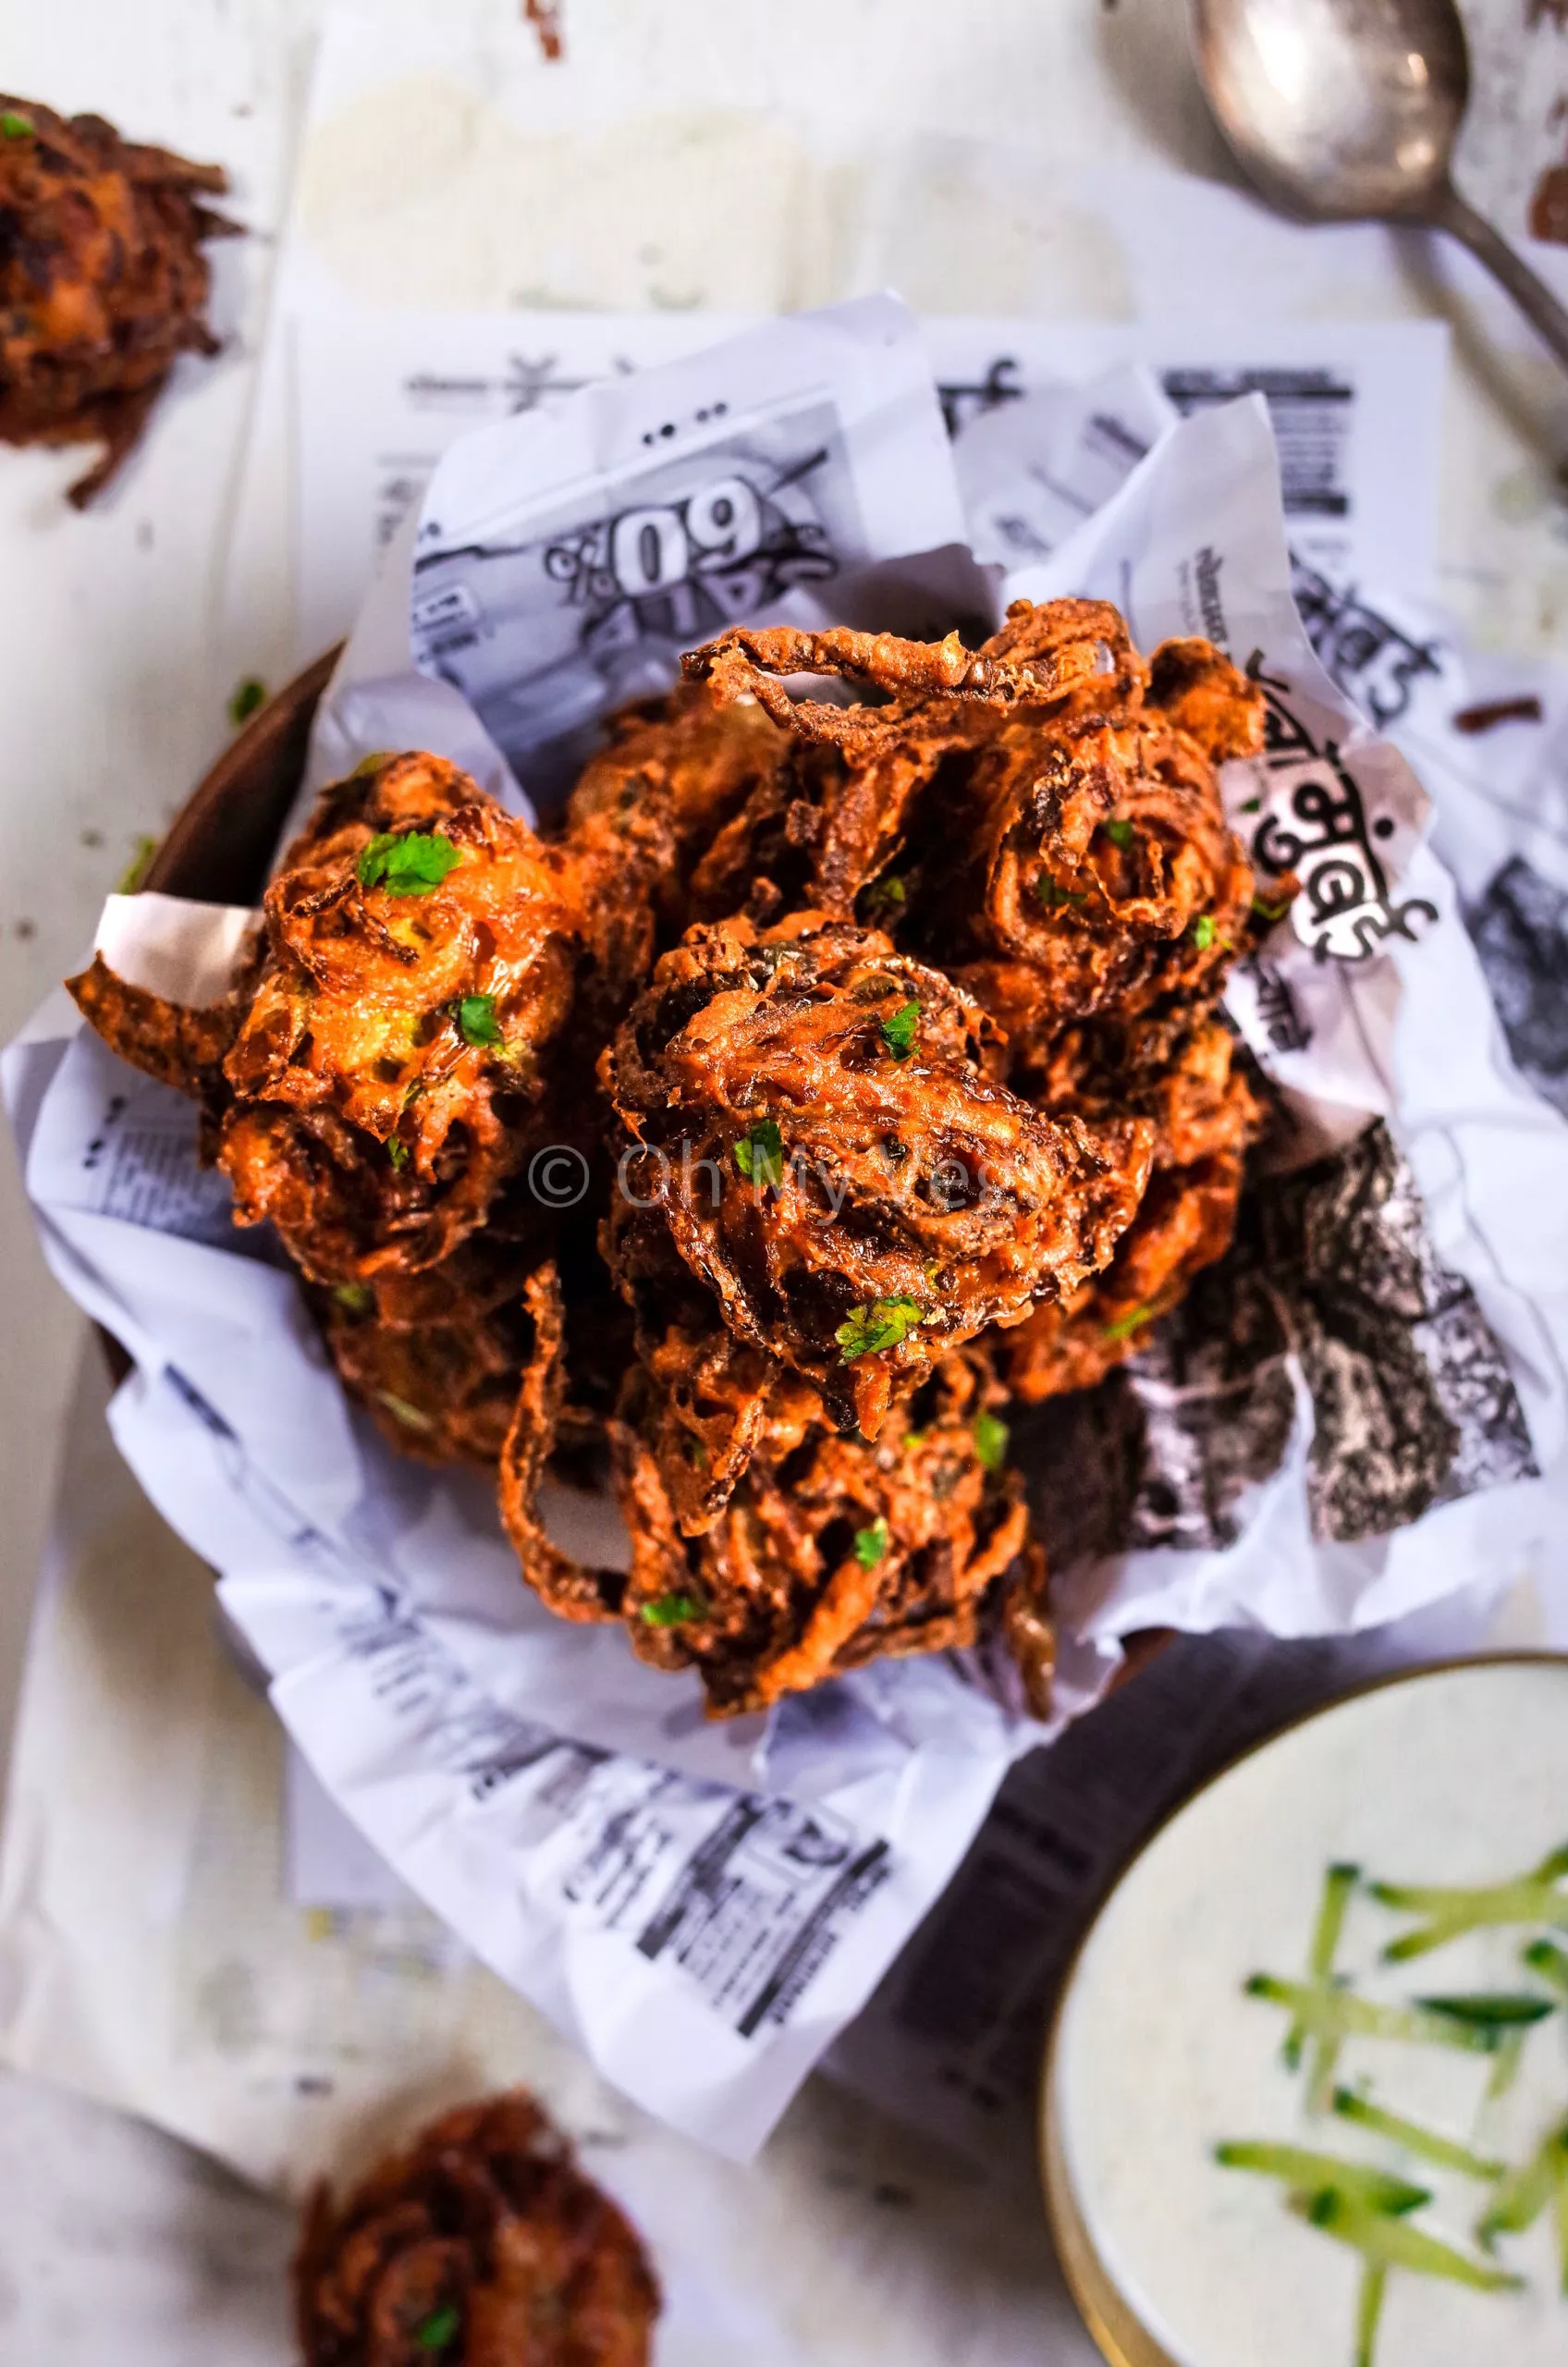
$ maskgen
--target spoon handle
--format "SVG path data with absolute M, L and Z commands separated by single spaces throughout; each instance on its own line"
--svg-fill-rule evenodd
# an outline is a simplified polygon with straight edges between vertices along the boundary
M 1545 283 L 1486 219 L 1450 186 L 1431 217 L 1436 225 L 1464 241 L 1503 286 L 1545 343 L 1568 366 L 1568 309 L 1559 302 Z

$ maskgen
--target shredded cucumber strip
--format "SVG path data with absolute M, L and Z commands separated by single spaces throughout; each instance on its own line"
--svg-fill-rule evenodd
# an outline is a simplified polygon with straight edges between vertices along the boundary
M 1323 2233 L 1360 2252 L 1368 2263 L 1385 2268 L 1396 2267 L 1489 2293 L 1522 2289 L 1523 2278 L 1475 2261 L 1450 2245 L 1414 2227 L 1402 2217 L 1377 2212 L 1341 2191 L 1327 2189 L 1312 2196 L 1292 2196 L 1290 2206 Z
M 1418 2209 L 1432 2200 L 1431 2191 L 1376 2167 L 1311 2150 L 1266 2141 L 1224 2142 L 1214 2149 L 1220 2165 L 1279 2178 L 1299 2194 L 1338 2193 L 1369 2211 L 1400 2216 Z
M 1394 2141 L 1418 2158 L 1480 2182 L 1496 2182 L 1508 2175 L 1505 2162 L 1479 2157 L 1474 2151 L 1382 2107 L 1354 2091 L 1340 2089 L 1333 2093 L 1332 2109 L 1340 2116 Z

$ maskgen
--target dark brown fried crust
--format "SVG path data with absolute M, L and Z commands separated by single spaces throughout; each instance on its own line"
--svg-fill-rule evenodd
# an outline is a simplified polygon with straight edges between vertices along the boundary
M 83 508 L 110 482 L 139 438 L 178 355 L 220 350 L 206 322 L 211 276 L 202 242 L 238 229 L 202 200 L 226 191 L 228 178 L 220 167 L 198 165 L 159 148 L 127 143 L 108 122 L 91 114 L 68 119 L 32 101 L 0 95 L 0 113 L 11 126 L 0 141 L 0 438 L 12 444 L 103 442 L 103 457 L 69 493 L 73 504 Z
M 985 1359 L 969 1351 L 945 1358 L 916 1393 L 902 1400 L 876 1442 L 837 1435 L 820 1396 L 786 1372 L 753 1441 L 749 1465 L 720 1512 L 694 1537 L 682 1534 L 655 1430 L 638 1423 L 636 1392 L 616 1436 L 616 1482 L 633 1548 L 624 1611 L 634 1650 L 659 1667 L 696 1666 L 714 1715 L 763 1710 L 784 1696 L 877 1659 L 972 1644 L 988 1599 L 1028 1557 L 1027 1516 L 1016 1475 L 1001 1470 L 975 1420 L 1002 1398 Z
M 942 975 L 897 954 L 887 937 L 806 913 L 762 932 L 742 920 L 695 929 L 666 957 L 604 1060 L 606 1089 L 641 1153 L 622 1163 L 628 1194 L 660 1208 L 680 1257 L 716 1295 L 729 1331 L 816 1381 L 873 1438 L 894 1389 L 989 1323 L 1014 1321 L 1102 1266 L 1135 1209 L 1146 1174 L 1152 1130 L 1137 1122 L 1045 1119 L 980 1069 L 981 1015 Z M 840 1335 L 891 1301 L 913 1312 L 897 1343 L 866 1352 Z M 746 1146 L 758 1125 L 777 1127 L 781 1158 L 769 1181 L 741 1172 Z M 900 1058 L 894 1022 L 913 1004 L 917 1032 Z
M 576 1563 L 548 1538 L 538 1510 L 538 1493 L 554 1448 L 564 1402 L 567 1375 L 564 1302 L 556 1268 L 548 1264 L 531 1276 L 524 1291 L 524 1304 L 533 1324 L 534 1337 L 501 1452 L 498 1490 L 501 1519 L 528 1584 L 556 1615 L 579 1624 L 606 1621 L 618 1617 L 625 1582 L 619 1573 L 591 1570 Z
M 322 2185 L 306 2209 L 293 2270 L 296 2327 L 304 2367 L 418 2367 L 432 2358 L 468 2367 L 647 2367 L 661 2294 L 643 2246 L 626 2216 L 577 2167 L 570 2149 L 531 2096 L 521 2090 L 447 2113 L 429 2126 L 407 2152 L 381 2165 L 339 2202 Z
M 207 1104 L 217 1104 L 224 1097 L 223 1066 L 239 1024 L 239 1013 L 230 999 L 205 1008 L 180 1005 L 123 981 L 96 953 L 87 970 L 65 982 L 83 1016 L 118 1058 L 155 1081 Z

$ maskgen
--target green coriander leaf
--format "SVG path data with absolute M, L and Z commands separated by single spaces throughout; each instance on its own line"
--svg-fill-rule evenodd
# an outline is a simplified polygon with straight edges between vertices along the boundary
M 1272 924 L 1285 917 L 1291 908 L 1288 900 L 1274 901 L 1256 893 L 1251 900 L 1251 912 L 1253 915 Z
M 1243 814 L 1256 814 L 1261 810 L 1261 798 L 1256 795 L 1250 799 L 1244 802 L 1239 809 Z
M 393 761 L 395 751 L 379 751 L 366 754 L 352 769 L 349 779 L 361 779 L 379 771 L 386 765 Z
M 1103 827 L 1107 837 L 1121 850 L 1127 851 L 1132 847 L 1135 837 L 1134 826 L 1130 820 L 1118 818 L 1107 822 Z
M 1008 1423 L 989 1412 L 983 1411 L 975 1417 L 972 1429 L 972 1434 L 977 1457 L 987 1471 L 998 1470 L 1004 1463 L 1010 1434 Z
M 854 1558 L 863 1568 L 870 1570 L 876 1567 L 886 1555 L 890 1542 L 890 1532 L 886 1518 L 879 1515 L 870 1527 L 859 1530 L 855 1533 L 853 1544 Z
M 671 1627 L 699 1620 L 705 1614 L 705 1601 L 694 1595 L 677 1592 L 642 1603 L 639 1615 L 646 1625 L 656 1627 Z
M 1065 905 L 1081 906 L 1087 901 L 1085 894 L 1068 890 L 1048 873 L 1042 873 L 1036 882 L 1035 892 L 1038 901 L 1049 911 Z
M 374 1293 L 368 1284 L 350 1282 L 338 1286 L 334 1291 L 333 1295 L 337 1304 L 352 1314 L 361 1315 L 370 1311 L 374 1305 Z
M 1198 951 L 1207 951 L 1214 944 L 1216 934 L 1216 925 L 1211 915 L 1205 914 L 1197 916 L 1191 926 L 1191 934 Z
M 911 1328 L 922 1321 L 923 1311 L 917 1303 L 904 1295 L 880 1299 L 852 1310 L 847 1321 L 837 1329 L 835 1336 L 845 1363 L 897 1346 L 902 1342 Z
M 430 1417 L 405 1399 L 388 1391 L 382 1390 L 375 1392 L 378 1401 L 404 1426 L 420 1431 L 430 1431 L 435 1427 Z
M 493 1049 L 503 1045 L 504 1038 L 496 1016 L 496 998 L 488 994 L 475 994 L 460 998 L 457 1012 L 459 1029 L 463 1038 L 470 1046 L 479 1049 Z
M 247 677 L 239 682 L 228 700 L 227 710 L 231 724 L 238 730 L 266 703 L 267 693 L 264 684 L 258 678 Z
M 875 884 L 871 893 L 874 901 L 894 907 L 900 907 L 906 902 L 907 891 L 904 880 L 896 876 L 890 876 Z
M 389 1161 L 395 1170 L 400 1171 L 407 1165 L 410 1155 L 408 1146 L 400 1139 L 395 1136 L 387 1141 L 387 1154 Z
M 1150 1306 L 1140 1306 L 1128 1311 L 1103 1328 L 1103 1336 L 1109 1340 L 1121 1340 L 1153 1318 L 1155 1311 Z
M 784 1167 L 782 1134 L 778 1124 L 770 1119 L 756 1122 L 734 1147 L 733 1155 L 736 1168 L 743 1179 L 758 1186 L 778 1187 L 782 1183 Z
M 913 1429 L 903 1433 L 902 1444 L 905 1452 L 916 1451 L 924 1442 L 927 1434 L 925 1429 Z
M 459 849 L 438 831 L 414 831 L 399 836 L 386 832 L 374 837 L 362 852 L 357 866 L 357 877 L 362 888 L 383 886 L 388 894 L 398 896 L 422 896 L 436 889 L 460 860 Z
M 896 1061 L 907 1060 L 915 1049 L 920 1026 L 921 1008 L 919 1001 L 912 1000 L 904 1003 L 880 1024 L 879 1032 L 886 1046 Z
M 20 139 L 33 134 L 35 128 L 31 118 L 14 110 L 7 110 L 0 114 L 0 134 L 8 139 Z
M 422 2349 L 433 2352 L 447 2349 L 459 2334 L 461 2324 L 460 2313 L 455 2304 L 447 2303 L 436 2311 L 419 2326 L 414 2339 Z

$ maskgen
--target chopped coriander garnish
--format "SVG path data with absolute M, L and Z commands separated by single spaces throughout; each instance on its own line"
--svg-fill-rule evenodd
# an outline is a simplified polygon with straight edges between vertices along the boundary
M 361 1282 L 350 1282 L 336 1287 L 333 1294 L 336 1302 L 350 1313 L 361 1315 L 369 1312 L 374 1305 L 374 1294 L 370 1286 Z
M 868 1571 L 876 1567 L 886 1555 L 890 1542 L 888 1524 L 884 1516 L 879 1515 L 871 1526 L 855 1531 L 853 1545 L 854 1558 L 861 1566 Z
M 15 110 L 6 110 L 0 114 L 0 134 L 8 139 L 18 139 L 32 135 L 35 128 L 31 118 Z
M 1339 2088 L 1332 2096 L 1332 2109 L 1336 2115 L 1395 2142 L 1415 2156 L 1479 2182 L 1493 2182 L 1505 2177 L 1506 2164 L 1483 2158 L 1467 2148 L 1380 2107 L 1357 2092 Z
M 375 1392 L 378 1401 L 405 1427 L 423 1431 L 430 1431 L 435 1427 L 430 1417 L 400 1396 L 389 1391 L 380 1390 Z
M 394 751 L 378 751 L 366 754 L 352 769 L 349 779 L 361 779 L 379 771 L 382 767 L 393 760 Z
M 1249 815 L 1258 813 L 1261 809 L 1261 798 L 1256 795 L 1243 803 L 1239 809 L 1241 813 Z
M 671 1627 L 701 1619 L 705 1613 L 706 1604 L 696 1595 L 676 1592 L 644 1602 L 640 1607 L 640 1616 L 645 1624 L 656 1627 Z
M 879 1025 L 879 1034 L 896 1061 L 910 1058 L 915 1049 L 920 1025 L 921 1007 L 917 1000 L 905 1002 Z
M 900 907 L 906 902 L 907 891 L 904 880 L 895 875 L 887 877 L 876 883 L 871 890 L 872 900 L 895 907 Z
M 450 2345 L 460 2330 L 461 2321 L 459 2311 L 455 2304 L 447 2303 L 436 2311 L 422 2324 L 416 2331 L 415 2339 L 421 2349 L 433 2352 L 445 2349 Z
M 1120 849 L 1125 852 L 1132 847 L 1135 835 L 1134 827 L 1131 821 L 1123 818 L 1113 818 L 1103 825 L 1105 835 Z
M 1298 2193 L 1308 2195 L 1329 2192 L 1354 2200 L 1369 2210 L 1399 2215 L 1417 2210 L 1433 2199 L 1430 2190 L 1368 2165 L 1289 2145 L 1265 2142 L 1229 2142 L 1217 2145 L 1214 2157 L 1223 2166 L 1280 2178 Z
M 998 1417 L 983 1410 L 975 1417 L 972 1426 L 972 1434 L 976 1454 L 984 1468 L 995 1472 L 1001 1467 L 1005 1459 L 1010 1435 L 1008 1424 Z
M 1273 925 L 1284 917 L 1290 910 L 1289 900 L 1272 901 L 1256 893 L 1251 900 L 1251 914 Z
M 917 1303 L 906 1296 L 891 1296 L 851 1310 L 849 1319 L 836 1330 L 835 1337 L 845 1363 L 900 1345 L 911 1329 L 922 1320 L 923 1311 Z
M 1156 1309 L 1145 1305 L 1131 1309 L 1103 1328 L 1103 1336 L 1109 1340 L 1121 1340 L 1153 1318 Z
M 394 1136 L 387 1141 L 387 1157 L 394 1170 L 400 1171 L 407 1165 L 410 1155 L 408 1147 L 400 1138 Z
M 784 1164 L 782 1134 L 778 1124 L 771 1120 L 762 1120 L 753 1124 L 734 1146 L 733 1155 L 736 1168 L 743 1179 L 756 1185 L 777 1187 L 782 1184 Z
M 915 1452 L 925 1441 L 928 1431 L 925 1429 L 913 1429 L 903 1433 L 902 1443 L 905 1452 Z
M 1064 905 L 1082 906 L 1088 901 L 1085 894 L 1067 889 L 1049 874 L 1043 872 L 1036 882 L 1035 892 L 1038 901 L 1048 911 Z
M 460 860 L 459 849 L 441 833 L 414 831 L 399 836 L 384 832 L 373 837 L 360 856 L 355 874 L 362 888 L 384 887 L 388 894 L 398 896 L 422 896 L 437 889 Z
M 470 1046 L 479 1049 L 493 1049 L 502 1045 L 504 1038 L 496 1016 L 496 997 L 488 994 L 473 994 L 459 999 L 457 1011 L 458 1025 L 462 1037 Z
M 227 711 L 231 724 L 238 730 L 265 704 L 267 696 L 266 687 L 257 677 L 246 677 L 238 683 L 228 701 Z
M 1191 926 L 1191 934 L 1198 951 L 1207 951 L 1214 943 L 1216 933 L 1216 925 L 1211 915 L 1205 914 L 1197 916 Z

